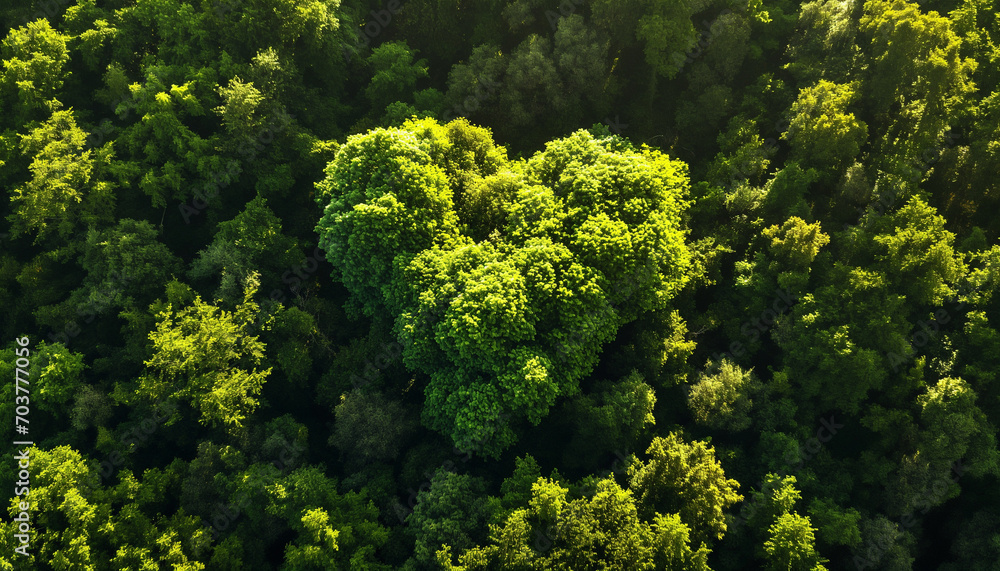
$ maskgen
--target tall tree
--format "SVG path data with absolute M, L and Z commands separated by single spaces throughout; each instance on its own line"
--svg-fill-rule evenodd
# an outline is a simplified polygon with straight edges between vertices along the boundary
M 646 453 L 649 457 L 648 461 L 632 463 L 628 469 L 629 487 L 635 494 L 647 518 L 654 511 L 662 513 L 678 513 L 682 521 L 691 527 L 693 538 L 707 543 L 724 537 L 727 527 L 724 511 L 743 497 L 737 493 L 739 483 L 735 480 L 726 478 L 723 468 L 715 458 L 715 449 L 699 441 L 688 444 L 676 433 L 671 433 L 665 438 L 655 437 Z
M 156 329 L 150 335 L 154 353 L 146 363 L 148 371 L 131 390 L 120 384 L 116 389 L 117 398 L 126 402 L 151 402 L 163 399 L 186 400 L 198 411 L 200 423 L 235 430 L 241 427 L 258 406 L 257 397 L 271 369 L 257 369 L 266 348 L 254 333 L 258 307 L 252 299 L 257 284 L 252 283 L 247 289 L 242 303 L 233 312 L 205 303 L 198 296 L 190 306 L 181 308 L 170 306 L 158 313 Z
M 15 212 L 8 217 L 15 235 L 34 233 L 36 244 L 54 235 L 65 241 L 83 226 L 95 228 L 113 221 L 115 199 L 113 191 L 116 185 L 109 180 L 108 168 L 114 155 L 110 142 L 99 149 L 85 149 L 88 134 L 78 127 L 73 111 L 54 111 L 49 118 L 22 138 L 21 145 L 22 152 L 33 157 L 30 167 L 32 178 L 25 184 L 14 189 L 12 200 Z

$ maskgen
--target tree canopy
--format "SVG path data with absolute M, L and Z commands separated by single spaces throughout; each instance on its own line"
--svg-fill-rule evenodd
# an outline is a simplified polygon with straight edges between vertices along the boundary
M 0 5 L 0 222 L 0 421 L 14 427 L 12 457 L 0 465 L 7 517 L 0 525 L 0 569 L 359 570 L 907 569 L 986 570 L 1000 562 L 1000 177 L 1000 2 L 985 0 L 39 0 Z

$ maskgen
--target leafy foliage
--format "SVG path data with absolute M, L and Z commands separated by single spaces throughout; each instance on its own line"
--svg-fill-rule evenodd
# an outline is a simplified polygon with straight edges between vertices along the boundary
M 25 551 L 18 519 L 0 524 L 2 569 L 746 569 L 988 569 L 997 561 L 1000 396 L 1000 182 L 1000 22 L 994 0 L 622 0 L 483 0 L 50 0 L 3 4 L 0 48 L 0 328 L 7 337 L 0 351 L 0 420 L 24 431 L 30 483 L 17 460 L 0 464 L 0 483 L 14 492 L 7 515 L 30 520 L 30 548 Z

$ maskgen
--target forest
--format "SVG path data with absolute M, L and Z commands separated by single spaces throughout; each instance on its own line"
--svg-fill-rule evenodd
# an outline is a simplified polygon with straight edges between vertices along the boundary
M 6 503 L 0 523 L 0 570 L 703 571 L 999 571 L 1000 559 L 1000 0 L 2 0 L 0 27 L 0 419 L 9 438 L 0 473 Z

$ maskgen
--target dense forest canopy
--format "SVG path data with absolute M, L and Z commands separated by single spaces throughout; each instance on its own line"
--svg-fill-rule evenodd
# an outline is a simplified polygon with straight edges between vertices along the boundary
M 0 528 L 0 569 L 116 570 L 782 570 L 831 569 L 981 571 L 1000 569 L 1000 46 L 1000 3 L 992 0 L 135 0 L 10 0 L 0 12 L 0 234 L 0 420 L 13 431 L 0 479 L 11 493 Z

